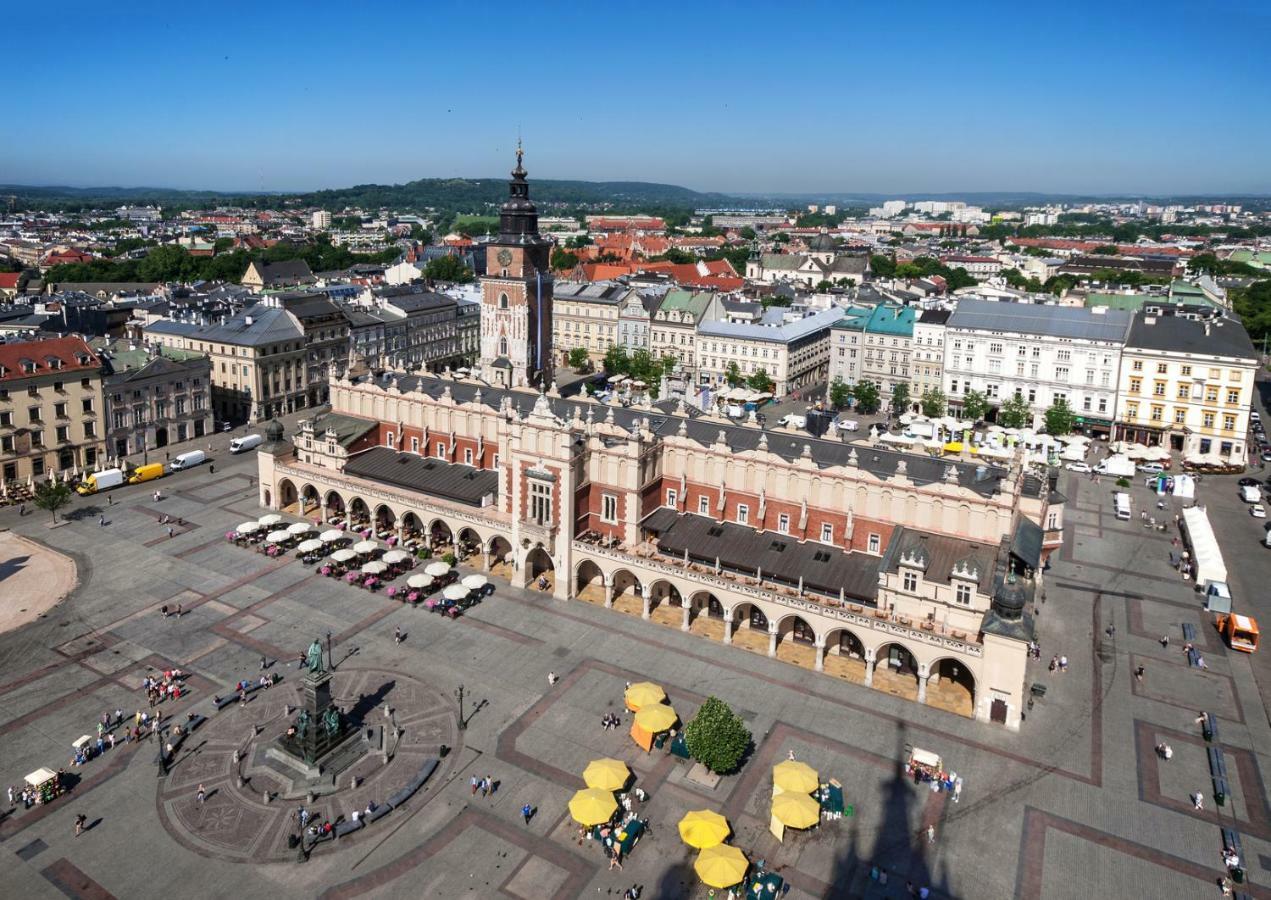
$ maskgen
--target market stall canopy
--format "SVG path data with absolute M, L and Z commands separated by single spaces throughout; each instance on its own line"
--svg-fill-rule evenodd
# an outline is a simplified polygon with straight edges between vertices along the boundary
M 451 568 L 449 564 L 441 561 L 435 561 L 428 564 L 425 568 L 424 572 L 428 575 L 437 578 L 443 577 L 449 573 Z
M 820 814 L 819 803 L 808 794 L 784 791 L 772 798 L 772 814 L 785 826 L 798 829 L 811 827 L 819 822 Z
M 636 712 L 635 721 L 642 728 L 653 733 L 665 731 L 672 727 L 678 718 L 674 710 L 669 706 L 660 704 L 645 706 Z
M 354 544 L 352 548 L 355 553 L 362 554 L 371 553 L 379 549 L 379 545 L 375 542 L 370 540 L 363 540 Z
M 374 575 L 378 575 L 386 572 L 388 567 L 385 563 L 378 561 L 371 561 L 362 565 L 360 570 L 363 574 Z
M 468 591 L 465 587 L 460 584 L 453 584 L 447 586 L 442 592 L 445 599 L 453 601 L 458 601 L 467 597 Z
M 407 561 L 411 556 L 403 550 L 390 550 L 383 555 L 381 559 L 386 563 L 391 564 L 396 564 Z
M 321 533 L 320 540 L 324 543 L 333 543 L 344 539 L 347 537 L 346 533 L 337 529 L 331 529 Z
M 422 589 L 428 587 L 432 582 L 432 578 L 424 574 L 417 574 L 410 576 L 407 580 L 408 587 L 416 589 Z
M 245 535 L 252 534 L 262 529 L 262 526 L 257 522 L 246 522 L 239 525 L 235 530 L 240 535 Z
M 620 760 L 609 758 L 604 758 L 590 761 L 583 773 L 583 779 L 588 787 L 608 791 L 614 791 L 622 789 L 631 778 L 631 772 L 627 765 Z
M 819 787 L 819 777 L 817 771 L 805 763 L 795 760 L 785 760 L 773 767 L 773 780 L 775 785 L 783 790 L 804 794 L 809 794 Z
M 297 550 L 302 553 L 310 553 L 318 551 L 322 549 L 323 545 L 322 541 L 315 539 L 310 539 L 302 542 L 298 545 Z
M 487 585 L 488 581 L 485 575 L 476 573 L 465 576 L 462 580 L 462 586 L 470 591 L 481 590 Z
M 283 518 L 277 514 L 267 514 L 262 516 L 256 521 L 263 527 L 271 527 L 281 522 Z
M 744 878 L 749 866 L 747 859 L 740 849 L 730 845 L 720 844 L 701 851 L 694 863 L 694 869 L 701 880 L 711 887 L 726 888 L 738 883 Z
M 662 686 L 649 682 L 640 682 L 632 685 L 625 692 L 624 696 L 627 707 L 633 711 L 637 711 L 643 707 L 662 703 L 666 698 L 666 694 Z
M 309 523 L 299 522 L 288 526 L 287 530 L 290 534 L 298 536 L 299 535 L 305 534 L 313 529 Z
M 40 768 L 25 776 L 25 781 L 29 786 L 37 787 L 56 777 L 56 773 L 46 768 Z
M 616 810 L 618 804 L 612 792 L 593 788 L 586 788 L 575 793 L 567 805 L 571 815 L 579 824 L 589 826 L 607 822 Z
M 727 838 L 731 830 L 726 818 L 716 812 L 708 810 L 695 810 L 687 813 L 678 823 L 679 834 L 685 843 L 697 849 L 705 849 L 719 845 Z
M 281 543 L 289 540 L 292 536 L 285 530 L 272 531 L 267 535 L 266 540 L 271 543 Z
M 349 562 L 355 559 L 358 554 L 347 548 L 343 548 L 332 553 L 329 557 L 332 561 L 339 563 L 344 563 Z

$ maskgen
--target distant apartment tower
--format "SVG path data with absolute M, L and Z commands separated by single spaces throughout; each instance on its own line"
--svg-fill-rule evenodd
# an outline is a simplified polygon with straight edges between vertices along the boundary
M 824 208 L 825 215 L 832 216 L 837 214 L 837 206 L 833 204 L 827 204 Z
M 332 217 L 330 212 L 325 210 L 318 210 L 313 213 L 312 218 L 312 227 L 316 230 L 329 230 L 332 223 Z

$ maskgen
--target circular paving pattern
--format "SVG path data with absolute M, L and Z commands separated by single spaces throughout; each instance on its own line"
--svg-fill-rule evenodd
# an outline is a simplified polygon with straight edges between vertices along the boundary
M 286 682 L 256 693 L 244 708 L 234 704 L 213 716 L 187 739 L 168 775 L 158 780 L 157 809 L 161 823 L 177 842 L 202 855 L 239 863 L 295 860 L 297 850 L 287 848 L 287 837 L 298 829 L 293 814 L 304 801 L 302 789 L 291 785 L 283 775 L 251 762 L 260 758 L 258 750 L 271 743 L 286 728 L 285 705 L 298 705 L 298 677 L 290 673 Z M 334 703 L 368 725 L 388 724 L 383 708 L 387 703 L 402 734 L 396 744 L 388 737 L 393 756 L 386 765 L 378 753 L 367 754 L 337 776 L 336 789 L 325 788 L 311 808 L 318 820 L 344 818 L 374 802 L 380 804 L 414 778 L 426 758 L 439 756 L 442 744 L 450 749 L 423 790 L 447 780 L 460 738 L 454 705 L 441 693 L 400 672 L 369 668 L 338 669 L 331 680 Z M 340 841 L 340 845 L 381 829 L 391 822 L 391 816 Z M 246 781 L 240 789 L 233 755 L 239 749 Z M 201 783 L 207 791 L 206 801 L 199 805 L 196 791 Z M 263 729 L 258 737 L 252 734 L 257 725 Z M 265 803 L 266 789 L 275 797 Z M 351 787 L 354 775 L 360 780 L 356 788 Z

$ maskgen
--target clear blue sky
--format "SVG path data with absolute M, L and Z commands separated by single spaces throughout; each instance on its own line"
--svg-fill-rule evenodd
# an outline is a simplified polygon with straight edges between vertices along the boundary
M 663 181 L 703 190 L 908 193 L 989 190 L 1122 193 L 1271 192 L 1271 6 L 1264 2 L 1121 3 L 1068 0 L 1062 3 L 645 3 L 356 3 L 151 4 L 20 3 L 7 10 L 4 30 L 15 53 L 5 66 L 6 110 L 0 132 L 0 182 L 296 190 L 439 176 L 492 176 L 508 171 L 519 125 L 531 177 Z

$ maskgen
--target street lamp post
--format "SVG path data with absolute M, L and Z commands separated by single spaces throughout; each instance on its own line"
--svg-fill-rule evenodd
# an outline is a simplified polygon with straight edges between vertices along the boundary
M 327 645 L 328 671 L 334 671 L 334 662 L 332 648 L 332 633 L 329 629 L 326 633 Z
M 466 730 L 466 726 L 463 709 L 464 697 L 464 685 L 460 684 L 455 692 L 459 706 L 458 729 L 461 731 Z

